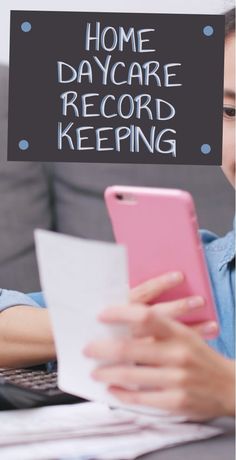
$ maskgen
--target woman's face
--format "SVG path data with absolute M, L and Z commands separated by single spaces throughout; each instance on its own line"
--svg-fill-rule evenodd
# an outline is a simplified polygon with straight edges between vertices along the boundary
M 231 184 L 235 187 L 235 34 L 233 33 L 226 39 L 225 52 L 225 68 L 224 91 L 224 107 L 223 130 L 223 158 L 222 169 L 225 175 Z

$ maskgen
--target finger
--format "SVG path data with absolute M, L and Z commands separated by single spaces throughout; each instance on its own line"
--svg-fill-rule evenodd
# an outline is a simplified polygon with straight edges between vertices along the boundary
M 182 390 L 152 391 L 134 391 L 125 389 L 118 387 L 111 386 L 107 389 L 113 396 L 117 398 L 124 403 L 134 405 L 139 405 L 156 408 L 161 410 L 165 410 L 174 414 L 183 415 L 183 414 L 187 415 L 190 411 L 189 402 L 186 394 Z
M 152 337 L 156 340 L 172 340 L 170 341 L 176 340 L 180 341 L 190 340 L 194 338 L 197 334 L 187 326 L 171 318 L 165 317 L 158 312 L 157 309 L 149 308 L 143 310 L 143 314 L 139 316 L 139 321 L 132 325 L 131 329 L 134 336 L 138 338 L 148 337 Z
M 141 321 L 147 309 L 147 306 L 142 304 L 132 304 L 132 308 L 130 308 L 130 304 L 123 306 L 113 306 L 105 309 L 98 315 L 98 319 L 102 322 L 110 324 L 121 324 L 132 325 L 132 323 L 137 324 Z M 149 309 L 153 308 L 151 305 Z
M 184 360 L 186 357 L 186 351 L 183 346 L 184 345 L 174 346 L 172 342 L 156 342 L 153 338 L 139 339 L 133 339 L 129 338 L 124 340 L 118 339 L 114 340 L 110 339 L 90 343 L 83 351 L 84 355 L 90 358 L 108 363 L 119 364 L 119 363 L 126 364 L 134 364 L 134 363 L 142 365 L 172 367 L 172 365 L 184 364 Z
M 155 278 L 151 279 L 132 289 L 130 293 L 130 299 L 131 303 L 148 303 L 157 298 L 163 293 L 176 286 L 183 282 L 184 278 L 183 274 L 180 272 L 170 272 Z
M 180 299 L 168 302 L 158 303 L 150 307 L 163 316 L 175 319 L 185 315 L 191 315 L 191 312 L 196 312 L 196 310 L 199 310 L 204 307 L 205 303 L 203 297 L 195 296 Z
M 111 307 L 103 311 L 98 317 L 100 321 L 110 324 L 125 324 L 130 328 L 131 334 L 135 337 L 144 337 L 150 334 L 150 326 L 147 331 L 146 324 L 153 324 L 153 315 L 157 314 L 169 317 L 173 314 L 173 317 L 183 315 L 189 313 L 185 303 L 183 300 L 183 305 L 176 305 L 178 302 L 174 302 L 152 305 L 154 306 L 148 307 L 141 305 L 133 305 L 131 309 L 127 306 L 121 307 Z M 213 321 L 208 322 L 204 322 L 192 325 L 188 323 L 188 327 L 195 333 L 207 340 L 215 338 L 219 333 L 219 325 Z M 192 311 L 202 307 L 195 307 L 195 309 L 191 306 Z
M 166 317 L 159 312 L 159 304 L 148 308 L 141 305 L 135 305 L 132 308 L 122 307 L 111 308 L 106 310 L 99 315 L 99 319 L 104 322 L 111 323 L 122 323 L 127 325 L 130 329 L 133 336 L 138 337 L 145 337 L 152 336 L 158 339 L 165 339 L 177 337 L 179 338 L 190 337 L 191 331 L 188 327 L 173 319 Z
M 193 330 L 199 335 L 205 339 L 209 339 L 208 340 L 215 338 L 216 336 L 219 332 L 219 324 L 218 326 L 217 322 L 211 321 L 210 322 L 206 322 L 191 326 L 192 331 Z
M 149 307 L 149 311 L 153 311 L 160 315 L 175 319 L 186 314 L 189 314 L 193 311 L 200 309 L 204 306 L 205 302 L 203 298 L 199 296 L 194 296 L 187 298 L 181 299 L 169 302 L 158 303 Z M 133 322 L 137 325 L 145 314 L 146 310 L 146 306 L 137 304 L 133 304 L 131 309 L 128 305 L 126 306 L 111 307 L 106 309 L 100 314 L 98 318 L 102 321 L 108 323 L 127 323 L 129 324 Z
M 155 340 L 151 339 L 137 339 L 127 338 L 125 339 L 106 339 L 92 342 L 86 346 L 83 351 L 84 355 L 90 358 L 99 360 L 100 361 L 115 363 L 145 363 L 154 364 L 156 361 L 156 356 L 157 352 Z
M 187 376 L 188 374 L 182 370 L 177 368 L 161 368 L 145 366 L 121 366 L 110 366 L 97 368 L 92 373 L 92 378 L 103 383 L 110 385 L 122 386 L 123 388 L 131 386 L 137 386 L 136 390 L 141 387 L 145 387 L 145 390 L 150 389 L 160 389 L 175 388 L 186 384 Z
M 109 316 L 112 322 L 118 322 L 126 324 L 130 327 L 132 335 L 136 337 L 154 337 L 161 340 L 168 339 L 190 337 L 191 334 L 195 334 L 196 333 L 185 325 L 171 318 L 165 317 L 159 313 L 157 306 L 153 307 L 146 307 L 141 305 L 137 305 L 132 308 L 127 308 L 125 307 L 111 308 L 109 313 L 108 309 L 98 316 L 101 321 L 110 322 L 105 319 Z

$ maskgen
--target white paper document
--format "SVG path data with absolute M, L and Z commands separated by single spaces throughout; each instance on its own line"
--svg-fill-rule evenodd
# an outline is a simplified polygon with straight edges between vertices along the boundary
M 113 326 L 107 326 L 98 322 L 97 316 L 105 307 L 127 303 L 129 289 L 126 257 L 126 253 L 123 247 L 110 243 L 105 243 L 76 238 L 38 229 L 35 233 L 36 247 L 41 283 L 51 316 L 57 352 L 58 364 L 58 385 L 62 390 L 88 399 L 117 405 L 117 401 L 107 392 L 103 384 L 93 381 L 90 375 L 93 370 L 99 363 L 85 357 L 82 352 L 84 348 L 90 341 L 100 338 L 112 337 L 126 334 L 125 327 Z
M 110 410 L 107 405 L 96 403 L 83 403 L 74 405 L 56 406 L 32 409 L 1 412 L 0 453 L 1 460 L 50 460 L 54 459 L 73 460 L 87 459 L 106 460 L 131 460 L 140 455 L 166 447 L 188 442 L 212 437 L 220 434 L 222 430 L 217 427 L 197 424 L 189 424 L 157 423 L 154 418 L 141 415 L 120 409 Z
M 51 316 L 58 359 L 58 387 L 64 391 L 92 401 L 105 403 L 114 407 L 128 407 L 107 392 L 105 385 L 92 379 L 91 372 L 99 363 L 83 355 L 83 350 L 88 343 L 96 339 L 123 336 L 129 334 L 125 326 L 104 325 L 97 320 L 97 316 L 103 309 L 112 305 L 127 304 L 129 291 L 127 261 L 125 248 L 116 244 L 99 242 L 67 236 L 43 230 L 36 230 L 35 235 L 37 256 L 41 283 Z M 128 408 L 159 417 L 170 416 L 167 412 L 142 406 L 134 406 Z M 180 421 L 186 418 L 174 416 L 173 421 Z

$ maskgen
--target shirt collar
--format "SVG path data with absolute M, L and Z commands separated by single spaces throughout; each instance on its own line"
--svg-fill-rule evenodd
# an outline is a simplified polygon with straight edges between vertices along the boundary
M 235 237 L 236 219 L 236 215 L 234 219 L 233 229 L 232 231 L 228 233 L 225 237 L 226 246 L 225 247 L 224 255 L 220 261 L 219 262 L 219 269 L 221 270 L 224 265 L 229 263 L 233 261 L 235 257 L 236 250 L 235 245 Z

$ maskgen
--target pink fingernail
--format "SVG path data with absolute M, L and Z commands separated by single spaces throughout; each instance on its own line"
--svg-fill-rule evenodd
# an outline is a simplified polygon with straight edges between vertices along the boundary
M 206 335 L 214 333 L 218 330 L 218 324 L 215 322 L 210 322 L 202 326 L 202 330 L 203 334 L 207 334 Z
M 204 302 L 205 303 L 203 298 L 199 296 L 197 297 L 193 297 L 189 299 L 188 298 L 187 304 L 188 302 L 188 306 L 191 310 L 192 309 L 198 308 L 204 306 Z
M 103 321 L 106 317 L 106 314 L 103 312 L 99 313 L 99 315 L 97 317 L 97 318 L 99 321 Z
M 171 273 L 169 276 L 169 280 L 173 282 L 177 282 L 183 280 L 183 274 L 180 272 L 173 272 L 175 273 Z
M 96 370 L 94 370 L 93 372 L 92 370 L 91 376 L 94 380 L 98 380 L 98 375 Z
M 82 351 L 85 356 L 92 356 L 92 347 L 89 345 L 85 347 Z
M 109 312 L 106 310 L 102 310 L 104 311 L 100 312 L 97 318 L 99 319 L 97 320 L 106 321 L 107 319 L 107 315 L 109 315 Z

